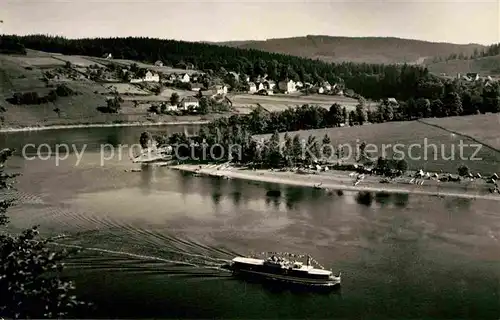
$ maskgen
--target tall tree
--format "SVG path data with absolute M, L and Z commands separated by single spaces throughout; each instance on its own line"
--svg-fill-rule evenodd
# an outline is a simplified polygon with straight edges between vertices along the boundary
M 362 125 L 366 122 L 367 116 L 366 109 L 363 104 L 358 104 L 356 107 L 356 112 L 357 124 L 358 122 L 361 126 Z
M 321 155 L 322 157 L 327 159 L 327 160 L 331 158 L 334 152 L 334 149 L 332 145 L 330 137 L 326 134 L 324 135 L 322 142 Z
M 332 125 L 336 126 L 340 126 L 341 123 L 343 123 L 343 113 L 341 105 L 337 103 L 334 103 L 330 108 L 328 113 L 328 117 Z

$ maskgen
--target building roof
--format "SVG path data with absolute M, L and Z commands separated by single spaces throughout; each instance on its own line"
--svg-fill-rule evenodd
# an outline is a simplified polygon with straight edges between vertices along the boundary
M 196 97 L 192 96 L 188 96 L 184 98 L 181 100 L 181 104 L 183 102 L 198 102 L 198 99 Z
M 263 265 L 264 261 L 265 260 L 259 259 L 250 258 L 242 257 L 237 257 L 232 260 L 234 262 L 249 264 L 258 265 Z
M 191 83 L 191 88 L 204 88 L 204 85 L 200 83 Z

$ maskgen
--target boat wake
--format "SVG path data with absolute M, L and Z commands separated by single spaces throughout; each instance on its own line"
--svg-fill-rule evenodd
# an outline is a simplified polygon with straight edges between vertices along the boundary
M 225 259 L 196 254 L 183 253 L 184 258 L 171 259 L 162 257 L 101 248 L 95 247 L 87 247 L 79 245 L 67 244 L 56 242 L 50 242 L 51 245 L 67 248 L 81 250 L 84 255 L 77 254 L 70 259 L 70 267 L 81 269 L 89 269 L 94 271 L 101 270 L 112 271 L 114 270 L 122 272 L 130 271 L 140 273 L 148 273 L 161 274 L 186 277 L 214 277 L 227 276 L 227 270 L 221 267 L 230 260 Z M 95 254 L 105 254 L 104 257 Z

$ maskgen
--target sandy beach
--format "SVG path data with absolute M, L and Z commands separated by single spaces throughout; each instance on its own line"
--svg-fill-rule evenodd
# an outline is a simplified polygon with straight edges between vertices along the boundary
M 146 127 L 151 126 L 158 126 L 181 125 L 201 125 L 209 123 L 209 121 L 175 121 L 173 122 L 141 122 L 121 123 L 99 124 L 92 124 L 70 125 L 39 126 L 33 127 L 7 128 L 1 128 L 0 133 L 23 132 L 35 131 L 50 130 L 72 129 L 87 128 L 97 128 L 120 127 L 137 127 L 142 126 Z
M 489 191 L 490 185 L 481 180 L 454 182 L 441 182 L 430 179 L 421 179 L 416 183 L 409 183 L 410 177 L 395 179 L 390 183 L 381 183 L 381 177 L 373 176 L 366 176 L 365 179 L 358 184 L 354 185 L 355 178 L 349 175 L 349 172 L 339 171 L 334 171 L 322 172 L 315 174 L 300 174 L 293 172 L 282 172 L 266 170 L 254 170 L 212 165 L 204 165 L 200 167 L 199 165 L 188 165 L 184 164 L 172 166 L 170 168 L 183 171 L 197 173 L 210 176 L 219 176 L 231 179 L 238 179 L 310 187 L 319 187 L 326 190 L 362 191 L 373 192 L 402 193 L 426 195 L 445 197 L 456 197 L 474 199 L 500 200 L 500 195 Z

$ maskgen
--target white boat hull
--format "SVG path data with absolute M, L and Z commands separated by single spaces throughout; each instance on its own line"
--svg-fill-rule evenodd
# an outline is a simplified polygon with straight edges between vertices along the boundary
M 328 280 L 321 280 L 302 278 L 273 274 L 249 270 L 242 269 L 238 270 L 233 270 L 234 275 L 252 276 L 259 277 L 270 280 L 284 282 L 292 284 L 309 286 L 326 287 L 332 287 L 340 285 L 341 281 L 341 277 L 334 277 Z

